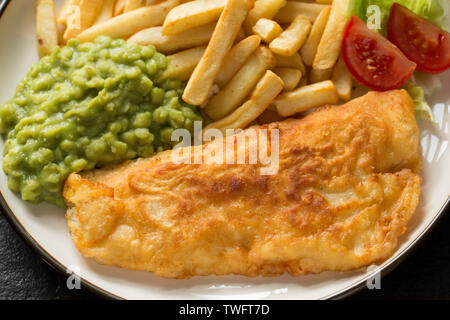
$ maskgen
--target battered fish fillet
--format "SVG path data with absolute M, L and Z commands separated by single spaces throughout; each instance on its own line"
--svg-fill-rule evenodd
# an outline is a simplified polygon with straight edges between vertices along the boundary
M 288 273 L 294 276 L 331 270 L 344 271 L 358 268 L 382 261 L 392 254 L 418 204 L 421 180 L 421 159 L 417 124 L 415 119 L 412 100 L 404 90 L 385 93 L 372 93 L 341 106 L 324 107 L 300 120 L 291 120 L 254 128 L 259 129 L 280 129 L 279 172 L 274 175 L 260 175 L 261 164 L 251 165 L 178 164 L 170 161 L 170 151 L 149 159 L 142 159 L 111 169 L 93 171 L 83 175 L 72 174 L 65 183 L 64 196 L 68 203 L 67 222 L 75 245 L 85 257 L 93 258 L 100 263 L 131 269 L 150 271 L 161 277 L 174 278 L 187 278 L 194 276 L 238 274 L 248 276 L 273 276 Z M 254 139 L 249 142 L 254 146 L 258 142 Z

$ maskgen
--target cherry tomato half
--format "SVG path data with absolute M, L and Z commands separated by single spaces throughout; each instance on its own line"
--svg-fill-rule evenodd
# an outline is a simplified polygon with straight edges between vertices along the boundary
M 342 56 L 348 68 L 356 80 L 366 86 L 374 90 L 381 91 L 385 91 L 398 88 L 405 84 L 411 77 L 416 67 L 415 63 L 411 61 L 394 45 L 381 35 L 376 32 L 369 29 L 363 21 L 354 15 L 350 20 L 345 30 L 342 47 Z
M 396 3 L 392 6 L 388 24 L 388 39 L 392 42 L 411 60 L 415 62 L 418 70 L 429 73 L 438 73 L 450 68 L 450 34 L 441 29 L 432 23 L 414 13 L 405 7 Z

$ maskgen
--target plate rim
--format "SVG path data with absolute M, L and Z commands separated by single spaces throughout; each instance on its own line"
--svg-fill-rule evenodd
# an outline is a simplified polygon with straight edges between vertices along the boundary
M 446 211 L 450 211 L 450 194 L 437 213 L 420 234 L 405 248 L 400 252 L 396 258 L 391 257 L 383 263 L 386 264 L 378 268 L 374 271 L 368 274 L 362 279 L 357 281 L 338 291 L 320 298 L 320 300 L 339 299 L 344 299 L 356 293 L 365 287 L 363 285 L 377 273 L 380 273 L 382 278 L 391 272 L 416 250 L 419 245 L 429 236 L 432 230 L 439 222 Z M 7 221 L 26 243 L 30 247 L 41 257 L 43 261 L 62 275 L 66 275 L 67 267 L 43 248 L 39 242 L 27 231 L 8 204 L 0 189 L 0 208 Z M 80 280 L 83 286 L 96 294 L 108 299 L 126 300 L 124 298 L 94 284 L 80 276 Z M 0 0 L 0 20 L 11 1 L 12 0 Z

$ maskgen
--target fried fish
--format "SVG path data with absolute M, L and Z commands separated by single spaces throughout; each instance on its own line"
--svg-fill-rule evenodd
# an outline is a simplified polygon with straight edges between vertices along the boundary
M 382 261 L 392 255 L 418 204 L 421 180 L 421 158 L 417 125 L 411 98 L 404 90 L 381 93 L 372 92 L 341 106 L 324 107 L 303 118 L 253 127 L 256 131 L 279 129 L 279 170 L 274 175 L 260 175 L 261 164 L 188 164 L 172 162 L 169 151 L 148 159 L 141 159 L 113 168 L 71 175 L 65 183 L 64 196 L 69 207 L 66 217 L 72 238 L 79 251 L 86 257 L 95 259 L 99 263 L 137 270 L 145 270 L 167 278 L 188 278 L 194 276 L 219 275 L 272 276 L 288 273 L 294 276 L 325 271 L 347 271 Z M 258 146 L 258 142 L 254 139 L 249 141 L 248 148 Z

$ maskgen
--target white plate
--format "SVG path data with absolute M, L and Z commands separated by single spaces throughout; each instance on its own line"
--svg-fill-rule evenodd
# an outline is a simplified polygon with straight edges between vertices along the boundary
M 167 280 L 158 278 L 150 273 L 130 271 L 114 267 L 102 266 L 83 258 L 78 252 L 71 241 L 65 221 L 63 210 L 47 205 L 33 206 L 26 203 L 8 189 L 4 173 L 0 170 L 0 190 L 4 200 L 4 210 L 10 221 L 31 245 L 38 250 L 49 263 L 64 272 L 69 268 L 79 272 L 83 280 L 83 284 L 109 296 L 131 299 L 319 299 L 341 297 L 361 286 L 378 272 L 391 269 L 418 241 L 429 229 L 442 213 L 449 202 L 450 178 L 450 150 L 449 146 L 450 100 L 450 72 L 440 75 L 445 88 L 431 98 L 440 125 L 440 129 L 434 129 L 426 123 L 420 123 L 422 145 L 424 158 L 423 187 L 420 205 L 408 227 L 407 233 L 402 237 L 397 251 L 392 257 L 374 269 L 343 273 L 325 273 L 318 275 L 295 277 L 285 276 L 272 278 L 218 277 L 198 277 L 188 280 Z M 35 1 L 25 0 L 11 0 L 0 20 L 0 103 L 3 103 L 13 96 L 16 86 L 32 64 L 37 61 L 35 30 Z M 0 151 L 4 143 L 0 137 Z M 56 0 L 58 6 L 63 2 Z

